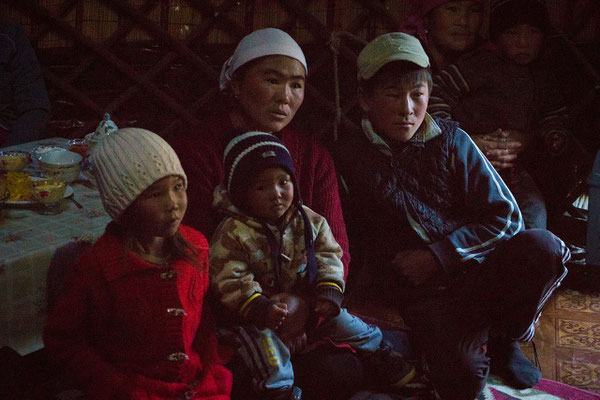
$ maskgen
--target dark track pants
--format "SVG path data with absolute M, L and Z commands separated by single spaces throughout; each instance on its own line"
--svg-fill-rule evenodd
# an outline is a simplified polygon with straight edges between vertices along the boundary
M 445 288 L 441 288 L 434 294 L 422 297 L 404 308 L 403 315 L 406 321 L 413 329 L 413 340 L 424 359 L 429 378 L 442 398 L 452 400 L 475 399 L 483 388 L 489 372 L 490 360 L 483 349 L 490 335 L 510 338 L 520 341 L 530 341 L 533 337 L 535 326 L 544 304 L 566 275 L 565 263 L 570 257 L 569 250 L 561 240 L 547 230 L 534 229 L 521 232 L 495 249 L 483 263 L 469 266 L 458 278 Z

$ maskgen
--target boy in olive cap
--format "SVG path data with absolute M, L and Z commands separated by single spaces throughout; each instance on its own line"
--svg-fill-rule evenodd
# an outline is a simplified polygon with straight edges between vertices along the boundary
M 562 241 L 546 230 L 524 230 L 521 215 L 513 197 L 497 173 L 457 123 L 431 117 L 426 111 L 431 91 L 431 78 L 428 58 L 417 38 L 401 33 L 388 33 L 368 43 L 358 57 L 359 102 L 364 114 L 361 131 L 345 134 L 336 146 L 337 168 L 347 186 L 349 193 L 344 211 L 355 259 L 366 259 L 362 279 L 349 280 L 358 296 L 366 301 L 388 302 L 399 308 L 402 316 L 412 329 L 413 339 L 424 360 L 429 377 L 441 399 L 475 399 L 484 386 L 491 366 L 508 383 L 520 388 L 535 385 L 541 374 L 524 356 L 516 342 L 532 340 L 535 324 L 545 302 L 567 273 L 564 264 L 570 254 Z

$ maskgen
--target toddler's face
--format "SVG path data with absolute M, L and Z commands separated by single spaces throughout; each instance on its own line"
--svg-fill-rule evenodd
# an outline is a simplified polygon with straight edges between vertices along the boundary
M 536 60 L 541 50 L 544 37 L 543 32 L 538 28 L 534 26 L 526 24 L 520 24 L 506 30 L 499 36 L 497 43 L 503 57 L 520 65 L 526 65 Z
M 175 235 L 187 209 L 187 196 L 182 177 L 171 175 L 157 181 L 143 192 L 136 200 L 134 206 L 136 207 L 137 223 L 141 226 L 137 227 L 140 231 L 149 236 L 168 238 Z
M 294 188 L 290 176 L 287 171 L 280 167 L 271 167 L 263 170 L 252 178 L 248 188 L 247 207 L 251 215 L 260 218 L 264 219 L 271 223 L 276 224 L 280 218 L 284 215 L 292 203 L 294 195 Z

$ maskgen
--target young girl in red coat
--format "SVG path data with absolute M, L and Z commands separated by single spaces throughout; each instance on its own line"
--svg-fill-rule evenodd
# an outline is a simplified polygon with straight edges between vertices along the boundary
M 205 298 L 208 287 L 208 244 L 201 233 L 180 224 L 187 208 L 187 178 L 173 149 L 159 136 L 143 129 L 125 128 L 111 135 L 97 145 L 92 156 L 97 182 L 104 207 L 113 220 L 107 227 L 105 233 L 77 262 L 65 284 L 60 298 L 49 315 L 44 334 L 45 345 L 49 352 L 86 393 L 87 399 L 200 399 L 221 400 L 230 398 L 231 374 L 219 361 L 215 337 Z

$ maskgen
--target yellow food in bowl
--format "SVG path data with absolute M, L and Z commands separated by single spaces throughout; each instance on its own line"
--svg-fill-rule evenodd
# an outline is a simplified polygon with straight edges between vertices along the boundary
M 32 184 L 32 189 L 33 197 L 38 201 L 42 203 L 54 203 L 62 199 L 64 195 L 66 188 L 66 184 L 63 182 L 54 181 L 50 180 L 44 180 L 42 181 L 34 181 Z
M 23 170 L 30 162 L 30 157 L 27 153 L 19 151 L 4 151 L 0 153 L 0 171 L 9 172 L 15 172 Z
M 30 201 L 32 198 L 32 191 L 31 187 L 32 183 L 31 177 L 26 173 L 22 172 L 7 172 L 6 175 L 6 179 L 8 191 L 8 201 Z
M 0 202 L 2 202 L 6 200 L 8 196 L 8 186 L 6 176 L 2 174 L 0 174 Z

